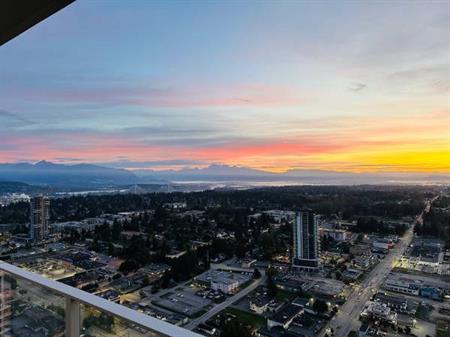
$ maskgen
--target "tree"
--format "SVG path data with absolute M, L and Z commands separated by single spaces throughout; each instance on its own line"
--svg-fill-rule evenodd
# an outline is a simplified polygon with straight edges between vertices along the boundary
M 138 269 L 138 265 L 135 259 L 126 259 L 119 267 L 119 271 L 125 274 L 127 274 Z
M 273 267 L 269 267 L 268 269 L 267 267 L 266 273 L 267 275 L 272 276 L 272 277 L 277 275 L 278 271 Z
M 362 242 L 364 235 L 361 233 L 359 233 L 356 239 L 356 243 L 358 243 Z
M 324 235 L 321 239 L 321 249 L 325 251 L 328 251 L 330 249 L 331 245 L 331 237 L 327 236 L 329 235 Z
M 110 242 L 108 245 L 108 255 L 111 256 L 115 256 L 115 250 L 114 245 Z
M 100 246 L 99 241 L 97 237 L 94 237 L 93 242 L 91 246 L 91 250 L 98 252 L 100 251 Z
M 251 337 L 252 335 L 250 331 L 238 321 L 239 320 L 234 319 L 224 325 L 220 337 Z
M 261 273 L 258 268 L 256 268 L 254 269 L 253 278 L 255 279 L 259 279 L 261 277 Z
M 235 254 L 237 258 L 244 258 L 247 251 L 247 248 L 245 242 L 241 240 L 240 240 L 236 243 L 235 250 Z
M 171 278 L 170 273 L 166 271 L 162 276 L 161 279 L 161 287 L 164 288 L 168 288 L 170 284 Z
M 150 256 L 148 247 L 146 245 L 146 240 L 139 236 L 135 235 L 134 234 L 123 251 L 123 255 L 125 259 L 134 259 L 136 263 L 137 263 L 139 267 L 144 265 L 150 262 Z
M 267 288 L 268 296 L 272 298 L 273 298 L 277 295 L 278 289 L 275 284 L 273 280 L 273 278 L 269 273 L 267 280 Z
M 121 224 L 115 219 L 112 226 L 111 234 L 112 240 L 116 242 L 120 241 L 122 228 Z
M 313 310 L 320 314 L 324 313 L 328 311 L 328 306 L 326 302 L 320 299 L 316 299 L 313 304 Z
M 150 283 L 150 279 L 148 275 L 145 275 L 142 280 L 142 286 L 145 287 L 149 285 Z

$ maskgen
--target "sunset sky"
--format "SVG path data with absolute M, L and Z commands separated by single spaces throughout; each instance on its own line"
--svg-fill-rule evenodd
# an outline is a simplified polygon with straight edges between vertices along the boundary
M 446 1 L 309 2 L 305 1 L 87 1 L 79 0 L 0 48 L 0 162 L 38 161 L 43 159 L 63 163 L 92 162 L 120 167 L 161 169 L 205 166 L 212 163 L 239 165 L 273 171 L 282 171 L 292 168 L 349 171 L 407 171 L 450 172 L 450 3 Z

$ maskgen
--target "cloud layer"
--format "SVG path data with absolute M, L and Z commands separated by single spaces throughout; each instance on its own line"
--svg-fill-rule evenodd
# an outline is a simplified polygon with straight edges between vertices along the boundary
M 93 162 L 134 169 L 151 168 L 174 168 L 222 163 L 280 171 L 292 168 L 320 168 L 355 171 L 450 171 L 449 61 L 450 57 L 449 3 L 338 3 L 334 4 L 291 2 L 250 2 L 235 6 L 223 3 L 185 2 L 166 3 L 135 1 L 131 6 L 98 2 L 77 2 L 4 46 L 0 57 L 0 162 L 51 160 L 62 162 Z

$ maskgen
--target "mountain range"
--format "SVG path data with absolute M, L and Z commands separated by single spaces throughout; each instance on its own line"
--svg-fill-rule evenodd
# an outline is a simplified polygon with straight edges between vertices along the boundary
M 67 187 L 99 187 L 138 184 L 160 183 L 215 182 L 265 185 L 270 184 L 274 185 L 317 184 L 387 184 L 417 183 L 448 184 L 450 180 L 450 173 L 401 173 L 394 172 L 372 173 L 360 173 L 319 170 L 289 170 L 283 173 L 275 173 L 245 167 L 213 164 L 204 168 L 186 168 L 179 170 L 156 171 L 152 170 L 139 170 L 133 171 L 90 164 L 77 164 L 73 165 L 59 164 L 46 161 L 41 161 L 34 164 L 28 163 L 8 163 L 0 164 L 0 181 L 12 181 L 39 185 Z
M 0 181 L 12 181 L 38 185 L 61 186 L 71 186 L 75 187 L 80 186 L 100 186 L 126 184 L 133 184 L 139 182 L 139 178 L 135 176 L 132 172 L 122 169 L 117 169 L 88 164 L 67 165 L 54 163 L 42 160 L 34 164 L 26 163 L 10 163 L 0 164 Z
M 271 172 L 238 166 L 220 165 L 214 164 L 203 168 L 188 168 L 180 170 L 154 171 L 144 170 L 132 171 L 138 176 L 144 179 L 148 176 L 153 178 L 157 177 L 169 181 L 177 181 L 181 182 L 192 181 L 236 182 L 261 183 L 259 184 L 270 183 L 283 185 L 308 184 L 351 184 L 397 184 L 408 183 L 423 184 L 427 183 L 436 184 L 450 184 L 450 173 L 419 173 L 397 172 L 365 173 L 345 172 L 326 170 L 293 169 L 280 173 Z

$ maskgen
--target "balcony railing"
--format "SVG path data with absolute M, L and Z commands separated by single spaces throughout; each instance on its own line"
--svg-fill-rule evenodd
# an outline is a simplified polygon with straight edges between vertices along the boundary
M 63 336 L 67 337 L 92 336 L 124 336 L 137 337 L 146 336 L 201 337 L 198 334 L 147 315 L 62 283 L 48 279 L 0 260 L 0 336 L 21 336 L 25 337 L 34 336 Z

